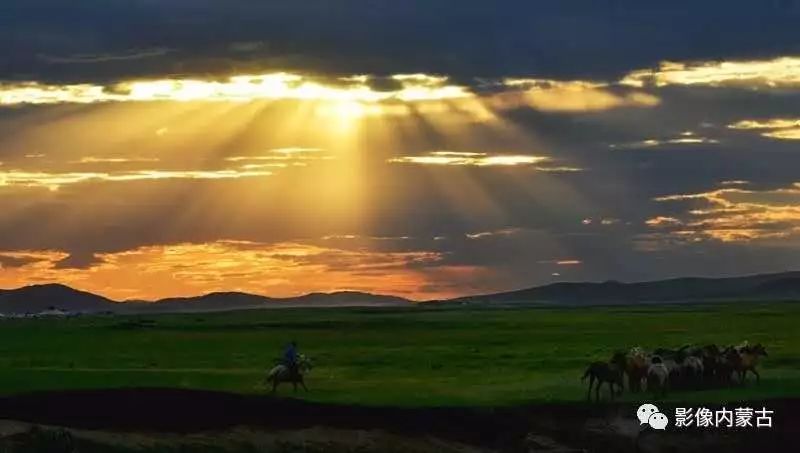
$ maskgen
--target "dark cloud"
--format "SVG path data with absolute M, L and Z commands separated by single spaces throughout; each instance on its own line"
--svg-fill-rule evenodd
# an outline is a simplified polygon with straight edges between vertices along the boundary
M 171 74 L 197 75 L 281 69 L 343 74 L 366 73 L 383 74 L 417 72 L 449 74 L 457 79 L 527 75 L 561 78 L 613 78 L 632 69 L 649 67 L 664 59 L 677 60 L 766 57 L 800 52 L 800 1 L 778 0 L 755 3 L 747 1 L 637 1 L 633 0 L 573 1 L 406 1 L 338 0 L 280 1 L 138 0 L 85 1 L 67 4 L 57 0 L 11 0 L 0 6 L 0 79 L 103 80 Z M 148 49 L 172 49 L 170 53 L 141 52 Z M 129 59 L 137 53 L 148 58 Z M 70 61 L 95 64 L 63 64 Z
M 14 256 L 0 255 L 0 269 L 7 268 L 15 268 L 23 266 L 40 261 L 42 259 L 34 256 Z

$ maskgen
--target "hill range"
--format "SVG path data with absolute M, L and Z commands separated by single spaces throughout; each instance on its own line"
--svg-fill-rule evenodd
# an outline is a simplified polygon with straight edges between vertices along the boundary
M 169 298 L 153 301 L 130 300 L 126 301 L 115 301 L 105 297 L 58 284 L 33 285 L 20 288 L 0 291 L 0 314 L 17 315 L 42 312 L 55 308 L 70 313 L 91 313 L 104 312 L 123 313 L 202 312 L 295 307 L 399 307 L 423 304 L 506 306 L 527 304 L 564 306 L 627 305 L 658 303 L 679 303 L 747 300 L 800 300 L 800 271 L 738 277 L 718 278 L 681 278 L 633 283 L 613 282 L 564 282 L 500 293 L 464 297 L 447 300 L 416 302 L 400 297 L 350 291 L 327 293 L 313 293 L 297 297 L 277 298 L 238 292 L 220 292 L 192 297 Z

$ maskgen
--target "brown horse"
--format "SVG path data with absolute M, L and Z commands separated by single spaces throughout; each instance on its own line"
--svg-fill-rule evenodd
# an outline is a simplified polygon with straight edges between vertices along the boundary
M 604 382 L 608 384 L 611 399 L 613 400 L 615 395 L 614 385 L 619 386 L 619 391 L 615 394 L 620 395 L 623 393 L 623 376 L 626 364 L 626 359 L 625 354 L 617 351 L 609 362 L 605 362 L 599 361 L 591 363 L 585 372 L 581 380 L 585 381 L 588 376 L 590 380 L 587 396 L 587 400 L 591 400 L 591 395 L 593 387 L 595 388 L 595 400 L 600 401 L 600 390 Z M 594 387 L 596 381 L 596 387 Z
M 746 375 L 748 371 L 752 372 L 756 377 L 758 383 L 760 383 L 760 375 L 756 369 L 756 367 L 760 361 L 760 358 L 768 356 L 767 352 L 764 346 L 759 343 L 754 346 L 745 345 L 734 349 L 737 353 L 738 357 L 732 360 L 733 369 L 737 373 L 741 384 L 745 382 Z
M 636 393 L 642 390 L 642 381 L 646 378 L 649 365 L 647 353 L 640 347 L 633 347 L 626 356 L 625 372 L 628 377 L 628 385 L 630 392 Z

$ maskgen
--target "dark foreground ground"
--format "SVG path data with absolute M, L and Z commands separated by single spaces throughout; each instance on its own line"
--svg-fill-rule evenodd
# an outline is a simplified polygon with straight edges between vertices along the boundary
M 126 389 L 122 390 L 49 392 L 11 396 L 0 399 L 0 443 L 0 452 L 146 452 L 163 451 L 186 452 L 290 452 L 378 452 L 405 451 L 428 452 L 453 451 L 477 452 L 592 451 L 693 452 L 762 452 L 795 451 L 800 433 L 800 399 L 768 400 L 743 405 L 774 410 L 772 429 L 680 431 L 673 427 L 664 432 L 641 429 L 635 416 L 636 406 L 631 404 L 545 404 L 529 406 L 494 408 L 408 408 L 366 407 L 313 403 L 296 400 L 218 392 L 165 389 Z M 667 415 L 674 414 L 674 402 L 659 408 Z

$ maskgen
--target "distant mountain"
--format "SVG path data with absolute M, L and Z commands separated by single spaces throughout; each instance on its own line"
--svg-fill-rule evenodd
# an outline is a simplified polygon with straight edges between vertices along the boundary
M 275 298 L 239 292 L 219 292 L 193 297 L 171 298 L 162 299 L 154 302 L 129 302 L 123 303 L 120 309 L 128 312 L 180 312 L 225 311 L 232 310 L 301 307 L 351 307 L 362 306 L 366 307 L 405 306 L 412 304 L 410 300 L 398 297 L 350 291 L 329 293 L 313 293 L 301 296 L 286 298 Z
M 408 306 L 412 302 L 404 298 L 350 291 L 329 293 L 314 293 L 297 297 L 283 298 L 274 298 L 239 292 L 218 292 L 195 297 L 167 298 L 152 302 L 139 300 L 119 302 L 87 292 L 76 290 L 65 285 L 50 284 L 29 286 L 10 290 L 0 290 L 0 313 L 17 315 L 29 313 L 34 314 L 46 311 L 52 307 L 71 312 L 89 313 L 104 312 L 129 313 L 203 312 L 290 307 L 340 307 L 369 306 L 376 307 L 399 306 Z
M 407 299 L 399 297 L 351 291 L 341 291 L 330 293 L 312 293 L 290 299 L 286 299 L 282 300 L 281 304 L 294 304 L 316 306 L 326 306 L 330 307 L 343 306 L 400 306 L 407 305 L 412 302 Z
M 566 282 L 501 293 L 460 298 L 455 301 L 471 303 L 491 302 L 496 303 L 546 303 L 576 305 L 617 304 L 628 304 L 646 302 L 663 302 L 723 300 L 740 298 L 753 299 L 800 299 L 800 272 L 786 272 L 775 274 L 765 274 L 741 277 L 719 278 L 681 278 L 634 283 L 625 283 L 614 281 L 595 283 L 578 282 L 574 283 Z
M 268 297 L 239 292 L 216 292 L 200 296 L 167 298 L 152 302 L 148 301 L 128 301 L 120 303 L 118 310 L 125 312 L 199 312 L 222 311 L 248 309 L 267 308 L 269 304 L 276 300 Z
M 785 278 L 781 278 L 764 282 L 757 287 L 754 291 L 755 294 L 761 297 L 772 298 L 795 298 L 800 299 L 800 277 L 787 277 Z
M 501 293 L 457 298 L 436 303 L 510 305 L 522 304 L 559 305 L 595 305 L 716 301 L 741 299 L 748 300 L 800 300 L 800 272 L 779 273 L 727 278 L 682 278 L 634 283 L 610 281 L 600 283 L 566 282 Z M 295 307 L 399 307 L 413 305 L 410 300 L 399 297 L 349 291 L 329 293 L 315 293 L 289 298 L 275 298 L 239 292 L 219 292 L 193 297 L 169 298 L 156 301 L 131 301 L 117 302 L 101 296 L 57 284 L 29 286 L 11 290 L 0 290 L 0 314 L 40 313 L 52 307 L 70 312 L 162 313 L 171 312 L 203 312 Z
M 53 307 L 75 312 L 92 312 L 108 310 L 115 305 L 113 301 L 104 297 L 72 288 L 61 284 L 46 284 L 42 285 L 34 285 L 12 290 L 0 290 L 0 313 L 11 314 L 39 313 Z

